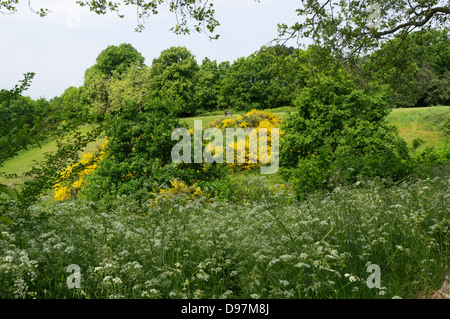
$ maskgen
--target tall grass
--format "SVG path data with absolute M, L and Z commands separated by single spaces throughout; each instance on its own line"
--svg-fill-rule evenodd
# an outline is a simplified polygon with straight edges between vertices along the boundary
M 0 225 L 0 298 L 293 298 L 413 298 L 430 295 L 442 282 L 450 256 L 450 192 L 450 179 L 448 174 L 440 178 L 411 181 L 389 186 L 383 180 L 361 181 L 350 187 L 337 188 L 332 194 L 315 193 L 307 201 L 297 202 L 283 186 L 269 187 L 263 177 L 242 179 L 239 186 L 248 190 L 246 198 L 226 201 L 200 199 L 187 202 L 175 199 L 160 202 L 157 206 L 140 205 L 123 197 L 112 203 L 73 201 L 36 205 L 24 211 L 12 203 L 4 214 L 15 222 L 13 226 Z M 67 267 L 72 264 L 79 265 L 82 277 L 80 289 L 67 289 Z M 369 263 L 379 265 L 381 272 L 381 287 L 370 289 L 367 284 Z

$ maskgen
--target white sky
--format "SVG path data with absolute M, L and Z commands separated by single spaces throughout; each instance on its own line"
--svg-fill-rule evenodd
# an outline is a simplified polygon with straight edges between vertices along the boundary
M 210 41 L 206 34 L 175 35 L 169 29 L 176 24 L 175 15 L 164 9 L 157 15 L 150 18 L 145 24 L 146 29 L 140 33 L 133 32 L 137 24 L 135 10 L 125 11 L 126 17 L 120 20 L 114 13 L 103 16 L 99 16 L 75 5 L 75 0 L 31 0 L 33 8 L 45 7 L 53 11 L 48 17 L 41 18 L 31 12 L 27 5 L 27 1 L 22 0 L 17 14 L 0 15 L 0 89 L 12 89 L 27 71 L 37 73 L 30 88 L 25 94 L 35 99 L 42 97 L 50 99 L 63 93 L 65 89 L 71 86 L 82 86 L 85 70 L 94 64 L 98 54 L 108 46 L 129 43 L 145 56 L 147 66 L 164 50 L 172 46 L 186 46 L 195 56 L 199 63 L 206 57 L 219 62 L 232 61 L 240 57 L 247 56 L 276 37 L 277 23 L 285 23 L 291 25 L 298 20 L 295 10 L 299 7 L 300 0 L 261 0 L 260 4 L 252 0 L 214 0 L 217 18 L 221 24 L 216 31 L 221 35 L 219 40 Z

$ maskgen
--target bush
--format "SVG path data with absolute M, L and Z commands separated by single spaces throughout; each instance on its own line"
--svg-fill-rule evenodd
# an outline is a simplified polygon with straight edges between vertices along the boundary
M 334 77 L 328 76 L 320 76 L 310 80 L 310 84 L 299 95 L 295 103 L 299 112 L 290 118 L 282 127 L 286 132 L 281 145 L 281 163 L 285 177 L 293 180 L 297 196 L 302 199 L 309 193 L 317 189 L 332 189 L 341 184 L 355 182 L 359 175 L 389 177 L 395 180 L 399 179 L 410 173 L 412 169 L 409 153 L 406 142 L 401 139 L 393 126 L 388 125 L 385 119 L 390 110 L 386 102 L 386 90 L 375 83 L 371 84 L 367 90 L 359 90 L 354 83 L 345 73 L 341 72 Z
M 229 118 L 223 119 L 217 119 L 208 126 L 218 128 L 224 131 L 228 128 L 241 128 L 244 130 L 254 128 L 256 132 L 258 146 L 259 144 L 259 139 L 260 129 L 267 129 L 267 154 L 262 154 L 261 149 L 256 150 L 256 154 L 250 152 L 249 138 L 246 137 L 245 142 L 243 139 L 236 142 L 233 141 L 234 153 L 234 163 L 227 163 L 232 169 L 252 170 L 261 166 L 265 163 L 267 163 L 267 159 L 265 155 L 272 154 L 272 129 L 275 128 L 279 129 L 281 124 L 281 119 L 269 112 L 263 111 L 259 111 L 254 109 L 243 115 L 238 116 L 236 119 Z M 245 159 L 243 163 L 239 163 L 237 156 L 240 143 L 245 143 L 244 147 L 245 151 Z M 226 145 L 223 146 L 223 156 L 226 157 Z M 256 159 L 255 163 L 249 159 Z M 283 131 L 279 133 L 282 135 Z
M 173 114 L 171 105 L 158 99 L 154 99 L 147 102 L 142 109 L 134 103 L 129 103 L 126 108 L 107 119 L 106 134 L 109 140 L 104 158 L 99 164 L 95 172 L 87 176 L 84 191 L 85 196 L 89 199 L 95 200 L 105 197 L 130 195 L 140 202 L 144 202 L 169 185 L 175 180 L 179 180 L 190 186 L 201 181 L 209 181 L 221 178 L 226 175 L 228 170 L 222 165 L 200 163 L 188 164 L 182 163 L 178 164 L 172 161 L 172 149 L 177 142 L 171 139 L 174 129 L 184 127 Z

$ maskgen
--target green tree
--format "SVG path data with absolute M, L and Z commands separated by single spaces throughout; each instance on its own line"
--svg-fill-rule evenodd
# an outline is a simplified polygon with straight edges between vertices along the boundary
M 110 78 L 106 75 L 101 72 L 96 68 L 90 67 L 85 71 L 84 82 L 84 94 L 89 104 L 89 108 L 90 114 L 100 119 L 106 113 L 110 106 L 108 93 L 108 89 Z
M 100 53 L 96 59 L 96 64 L 92 67 L 94 68 L 103 74 L 108 77 L 112 77 L 114 71 L 119 74 L 119 75 L 126 71 L 131 65 L 136 63 L 140 67 L 144 66 L 145 59 L 131 44 L 123 43 L 118 46 L 113 45 L 109 46 L 104 50 Z
M 197 75 L 197 80 L 194 100 L 197 102 L 198 107 L 197 112 L 202 110 L 209 111 L 213 110 L 218 108 L 218 97 L 220 85 L 220 74 L 219 67 L 216 60 L 212 61 L 206 57 L 202 62 L 199 71 Z
M 302 6 L 297 10 L 297 14 L 302 17 L 302 21 L 290 26 L 283 24 L 279 25 L 279 39 L 302 38 L 308 38 L 318 45 L 325 48 L 336 58 L 343 60 L 347 60 L 370 53 L 373 49 L 378 48 L 383 41 L 389 40 L 398 35 L 405 35 L 416 29 L 424 29 L 432 27 L 445 27 L 450 13 L 450 9 L 446 1 L 436 0 L 413 0 L 409 1 L 397 0 L 374 0 L 370 1 L 360 0 L 353 1 L 331 0 L 322 1 L 316 0 L 302 1 Z
M 113 76 L 110 81 L 107 89 L 110 109 L 111 112 L 119 111 L 125 107 L 129 101 L 135 102 L 141 111 L 144 103 L 144 99 L 147 95 L 150 78 L 150 67 L 142 66 L 138 63 L 134 63 L 121 73 L 114 71 Z
M 393 91 L 392 98 L 393 106 L 408 107 L 430 105 L 440 103 L 445 104 L 448 100 L 449 90 L 448 85 L 450 53 L 450 39 L 447 31 L 433 30 L 412 32 L 406 36 L 399 36 L 384 44 L 368 58 L 364 65 L 365 71 L 372 78 L 389 85 Z
M 70 87 L 65 90 L 61 96 L 53 98 L 50 102 L 53 107 L 61 110 L 65 117 L 63 120 L 67 120 L 78 119 L 88 120 L 89 111 L 86 99 L 84 93 L 85 87 Z
M 407 145 L 398 135 L 395 128 L 385 120 L 391 109 L 386 98 L 387 88 L 372 82 L 366 90 L 359 89 L 349 72 L 342 70 L 332 75 L 319 74 L 309 79 L 306 87 L 302 89 L 295 102 L 298 112 L 290 117 L 283 125 L 285 132 L 281 146 L 281 162 L 283 175 L 294 183 L 294 187 L 298 197 L 303 198 L 310 192 L 319 189 L 332 189 L 338 185 L 349 182 L 355 182 L 359 175 L 374 177 L 379 176 L 395 179 L 402 178 L 411 171 Z
M 288 48 L 279 46 L 277 47 L 263 47 L 257 52 L 245 58 L 240 58 L 232 64 L 221 84 L 221 91 L 219 101 L 221 108 L 234 108 L 242 110 L 273 108 L 291 105 L 294 97 L 294 92 L 298 86 L 303 85 L 304 75 L 301 71 L 301 65 L 298 58 L 302 52 Z
M 174 105 L 175 109 L 173 110 L 177 116 L 190 115 L 194 115 L 199 107 L 195 98 L 195 92 L 197 85 L 200 68 L 195 58 L 187 48 L 183 47 L 172 47 L 161 52 L 159 57 L 153 60 L 150 72 L 149 92 L 152 98 L 159 98 L 165 101 L 170 101 L 169 104 Z
M 138 69 L 145 67 L 144 60 L 141 54 L 131 44 L 122 44 L 118 46 L 113 45 L 109 46 L 99 54 L 96 60 L 96 64 L 89 68 L 85 71 L 84 84 L 85 89 L 84 93 L 88 100 L 91 106 L 91 113 L 97 116 L 102 116 L 107 112 L 111 112 L 111 103 L 109 95 L 111 83 L 113 81 L 113 77 L 118 78 L 124 73 L 133 65 Z

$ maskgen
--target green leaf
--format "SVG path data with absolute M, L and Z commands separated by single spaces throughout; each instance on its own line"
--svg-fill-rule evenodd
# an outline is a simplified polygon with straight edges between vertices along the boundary
M 0 216 L 0 224 L 10 225 L 11 226 L 13 225 L 13 221 L 10 219 L 4 216 Z
M 7 194 L 9 197 L 15 200 L 23 200 L 23 198 L 19 192 L 15 189 L 6 185 L 2 184 L 0 184 L 0 192 Z

